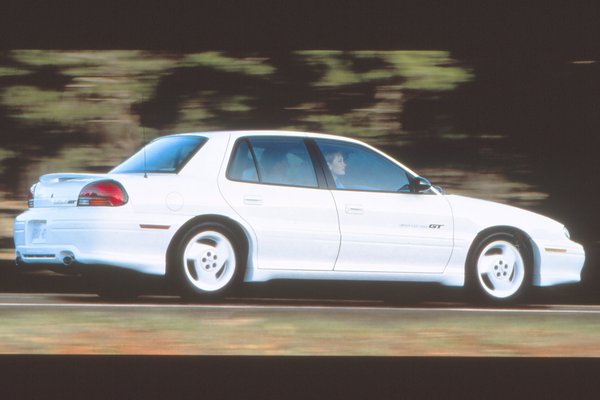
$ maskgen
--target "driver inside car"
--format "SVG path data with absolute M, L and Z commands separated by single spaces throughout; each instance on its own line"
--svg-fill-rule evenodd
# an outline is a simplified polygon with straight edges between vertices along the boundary
M 339 151 L 334 151 L 325 155 L 325 159 L 334 179 L 335 184 L 337 188 L 344 188 L 344 185 L 340 182 L 340 177 L 344 176 L 346 172 L 346 163 L 343 154 Z

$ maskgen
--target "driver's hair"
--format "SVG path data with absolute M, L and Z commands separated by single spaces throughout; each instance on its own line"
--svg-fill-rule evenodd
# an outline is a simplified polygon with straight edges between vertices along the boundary
M 336 155 L 340 155 L 343 159 L 343 155 L 341 151 L 337 150 L 331 152 L 329 152 L 325 154 L 325 158 L 328 163 L 332 163 Z

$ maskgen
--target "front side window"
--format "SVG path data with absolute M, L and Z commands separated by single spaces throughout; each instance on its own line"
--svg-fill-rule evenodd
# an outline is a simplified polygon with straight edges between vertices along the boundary
M 198 136 L 172 136 L 157 139 L 149 143 L 147 146 L 113 169 L 110 173 L 141 173 L 145 172 L 154 173 L 178 173 L 207 140 L 207 138 Z
M 359 145 L 329 140 L 317 140 L 315 141 L 327 164 L 329 182 L 338 189 L 343 190 L 377 191 L 384 192 L 410 192 L 408 174 L 403 169 L 378 153 Z
M 238 144 L 231 161 L 227 175 L 230 179 L 249 182 L 258 182 L 268 184 L 307 187 L 318 187 L 317 179 L 309 153 L 302 138 L 284 138 L 257 137 L 244 140 Z

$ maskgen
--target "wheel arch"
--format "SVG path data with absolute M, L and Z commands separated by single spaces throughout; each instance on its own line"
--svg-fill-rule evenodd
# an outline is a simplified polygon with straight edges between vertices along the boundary
M 176 253 L 177 246 L 182 237 L 195 225 L 202 223 L 218 223 L 223 225 L 232 230 L 236 237 L 236 243 L 240 246 L 239 250 L 247 257 L 244 261 L 244 267 L 246 267 L 248 255 L 249 255 L 249 238 L 247 232 L 240 223 L 226 216 L 215 214 L 210 214 L 193 217 L 180 227 L 171 240 L 167 249 L 166 256 L 166 276 L 171 277 L 173 273 L 175 253 Z
M 472 241 L 469 248 L 465 262 L 465 276 L 468 276 L 468 268 L 470 267 L 474 254 L 479 243 L 486 237 L 495 233 L 507 233 L 512 234 L 520 238 L 523 243 L 527 245 L 527 251 L 526 256 L 528 257 L 531 264 L 532 272 L 535 277 L 539 270 L 539 250 L 534 240 L 523 230 L 513 226 L 506 226 L 500 225 L 489 227 L 479 232 Z

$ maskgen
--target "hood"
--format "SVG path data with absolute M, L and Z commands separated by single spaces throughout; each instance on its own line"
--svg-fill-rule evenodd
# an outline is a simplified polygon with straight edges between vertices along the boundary
M 563 225 L 559 222 L 545 216 L 516 207 L 494 202 L 457 195 L 447 195 L 446 197 L 452 208 L 454 216 L 456 220 L 469 220 L 483 228 L 491 226 L 513 226 L 528 231 L 540 229 L 541 230 L 554 230 L 558 228 L 562 229 Z

